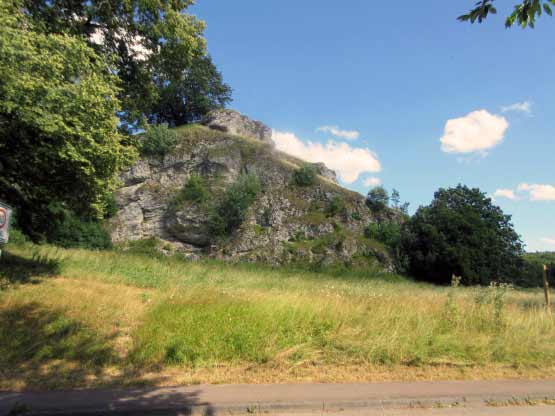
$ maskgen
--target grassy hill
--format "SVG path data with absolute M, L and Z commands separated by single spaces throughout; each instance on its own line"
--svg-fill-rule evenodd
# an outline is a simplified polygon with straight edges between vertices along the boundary
M 315 273 L 299 269 L 265 267 L 251 264 L 231 265 L 218 262 L 188 262 L 177 256 L 164 257 L 151 251 L 147 243 L 140 243 L 127 250 L 102 251 L 70 250 L 23 243 L 7 246 L 0 262 L 0 389 L 91 387 L 105 385 L 255 382 L 330 382 L 531 377 L 552 377 L 555 366 L 555 321 L 544 313 L 541 290 L 513 290 L 503 287 L 481 288 L 437 287 L 416 283 L 395 275 L 370 272 Z

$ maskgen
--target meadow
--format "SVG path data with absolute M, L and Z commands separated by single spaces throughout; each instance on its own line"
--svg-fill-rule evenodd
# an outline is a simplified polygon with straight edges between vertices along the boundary
M 0 389 L 49 389 L 127 385 L 164 385 L 210 383 L 334 382 L 404 380 L 531 378 L 553 377 L 555 366 L 555 319 L 545 311 L 542 291 L 498 286 L 477 288 L 439 287 L 376 271 L 349 271 L 321 272 L 247 264 L 226 264 L 214 261 L 190 262 L 177 255 L 166 257 L 140 245 L 128 250 L 95 251 L 22 243 L 6 246 L 0 261 Z

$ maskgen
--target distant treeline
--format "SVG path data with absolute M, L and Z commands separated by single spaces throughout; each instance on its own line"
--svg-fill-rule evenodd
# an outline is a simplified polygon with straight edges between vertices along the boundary
M 541 272 L 543 273 L 543 265 L 548 265 L 548 277 L 551 284 L 555 284 L 555 252 L 538 252 L 536 253 L 528 253 L 524 255 L 525 261 L 529 264 L 531 269 L 534 274 Z

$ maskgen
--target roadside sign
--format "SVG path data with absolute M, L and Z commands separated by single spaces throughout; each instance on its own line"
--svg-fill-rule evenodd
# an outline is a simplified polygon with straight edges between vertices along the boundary
M 9 238 L 9 234 L 10 222 L 12 214 L 12 208 L 4 203 L 0 202 L 0 244 L 4 244 L 8 242 Z

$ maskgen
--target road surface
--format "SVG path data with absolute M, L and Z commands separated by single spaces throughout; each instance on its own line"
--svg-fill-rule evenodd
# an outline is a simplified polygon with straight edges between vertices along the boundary
M 224 385 L 163 388 L 147 388 L 50 392 L 0 392 L 0 415 L 19 412 L 26 415 L 41 414 L 104 415 L 108 414 L 177 416 L 182 415 L 220 415 L 240 414 L 309 415 L 322 414 L 346 416 L 365 415 L 423 415 L 427 416 L 444 415 L 450 416 L 467 415 L 518 416 L 522 415 L 539 416 L 547 415 L 555 416 L 555 406 L 544 403 L 555 403 L 555 380 L 539 381 L 500 381 L 496 382 L 470 381 L 399 383 L 339 384 Z

